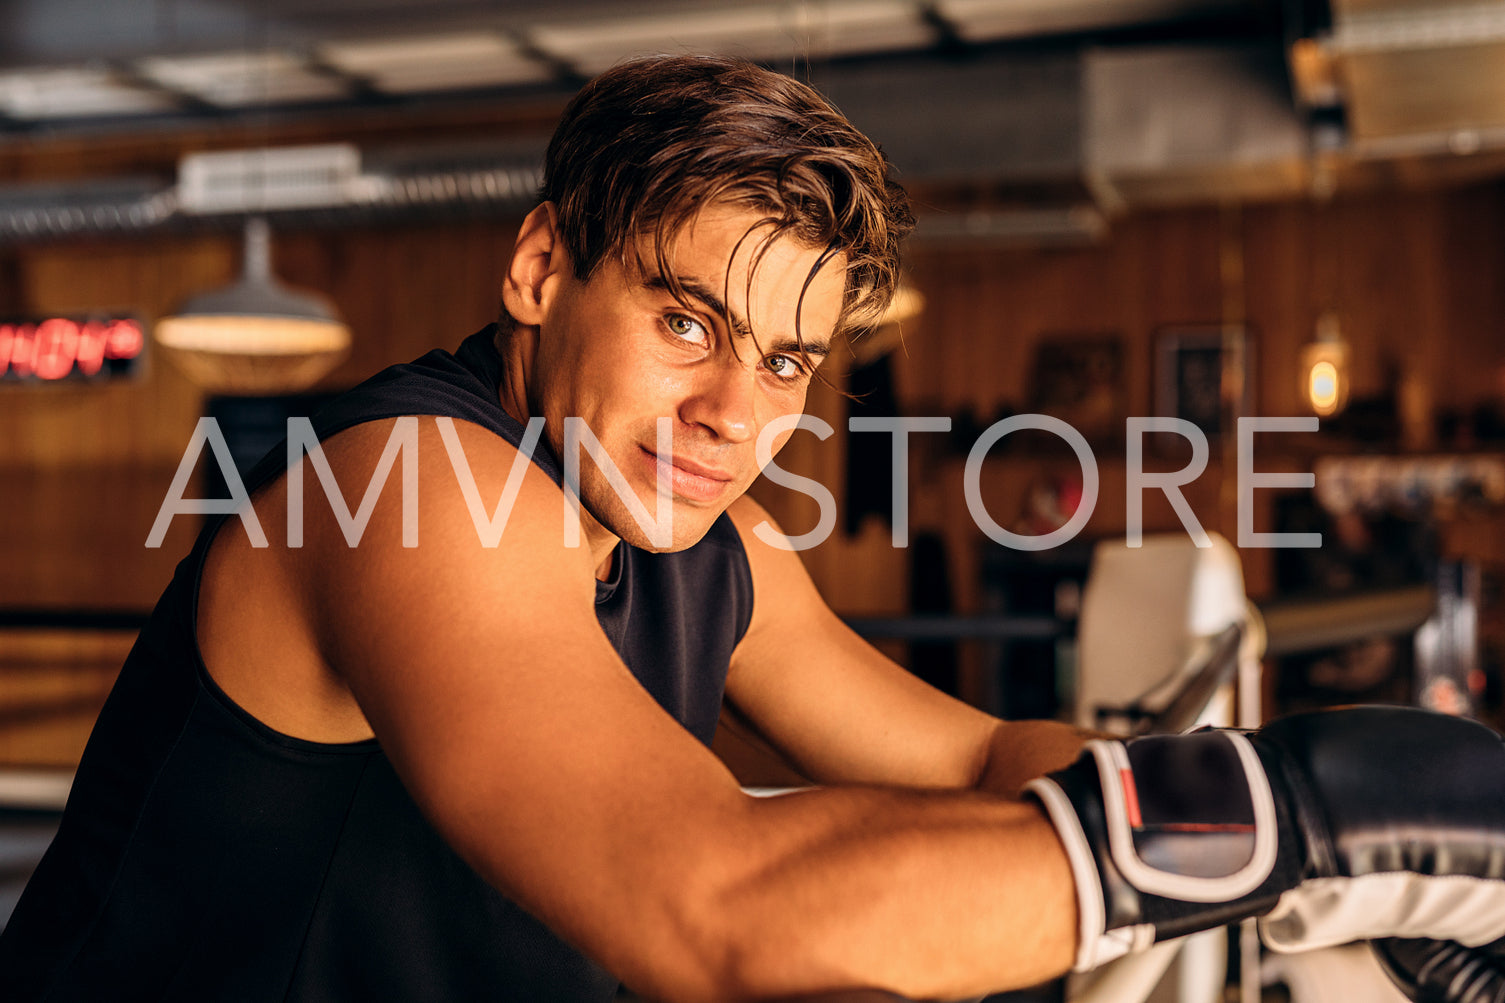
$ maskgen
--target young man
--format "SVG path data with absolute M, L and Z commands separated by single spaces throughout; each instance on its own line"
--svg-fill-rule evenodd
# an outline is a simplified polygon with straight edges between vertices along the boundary
M 625 64 L 591 83 L 567 110 L 548 155 L 542 204 L 525 219 L 504 285 L 500 328 L 377 376 L 317 416 L 318 451 L 271 456 L 249 480 L 255 509 L 208 526 L 142 634 L 96 727 L 59 834 L 0 942 L 0 978 L 13 1000 L 607 1000 L 619 980 L 661 999 L 773 998 L 873 985 L 920 997 L 952 997 L 1027 984 L 1091 963 L 1167 930 L 1214 925 L 1254 910 L 1226 903 L 1155 913 L 1119 885 L 1095 819 L 1117 817 L 1085 760 L 1035 791 L 1050 811 L 1016 797 L 1025 781 L 1072 761 L 1082 740 L 1056 724 L 1003 724 L 927 688 L 844 629 L 745 490 L 783 434 L 764 435 L 801 409 L 813 370 L 834 339 L 878 315 L 891 291 L 908 212 L 878 150 L 807 87 L 742 62 L 678 57 Z M 708 747 L 723 702 L 822 788 L 772 799 L 750 799 Z M 302 505 L 305 470 L 345 487 L 384 480 L 400 454 L 414 491 L 383 491 L 360 538 L 323 500 Z M 1280 859 L 1241 894 L 1267 909 L 1302 867 L 1285 806 Z M 1194 747 L 1220 770 L 1192 794 L 1259 788 L 1248 766 Z M 1231 826 L 1273 845 L 1273 821 Z

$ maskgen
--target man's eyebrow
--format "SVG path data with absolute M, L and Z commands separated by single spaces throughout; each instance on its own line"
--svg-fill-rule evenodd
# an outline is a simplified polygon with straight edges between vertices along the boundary
M 684 292 L 699 302 L 709 312 L 726 319 L 736 334 L 743 337 L 751 337 L 751 328 L 744 318 L 727 308 L 722 300 L 713 290 L 697 279 L 678 276 L 677 283 Z M 661 275 L 654 275 L 645 280 L 644 285 L 648 288 L 672 293 L 668 281 Z
M 681 289 L 688 295 L 701 303 L 706 310 L 728 320 L 733 331 L 738 336 L 752 338 L 751 327 L 744 318 L 727 308 L 715 291 L 697 279 L 680 276 L 677 281 Z M 822 358 L 829 356 L 829 345 L 821 341 L 805 340 L 802 345 L 799 340 L 786 338 L 760 347 L 771 354 L 801 354 Z M 645 279 L 644 287 L 666 292 L 672 292 L 666 279 L 658 274 Z
M 786 354 L 803 355 L 820 359 L 826 358 L 830 353 L 829 344 L 821 341 L 805 340 L 802 345 L 799 341 L 791 339 L 784 339 L 766 347 L 769 354 Z

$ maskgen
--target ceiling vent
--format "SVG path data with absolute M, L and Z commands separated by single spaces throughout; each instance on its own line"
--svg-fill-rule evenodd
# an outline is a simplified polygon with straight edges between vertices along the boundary
M 372 200 L 384 185 L 383 179 L 361 175 L 360 150 L 349 144 L 320 145 L 189 154 L 182 159 L 179 166 L 178 205 L 183 213 L 202 215 L 276 211 L 344 205 Z
M 1306 126 L 1292 103 L 1283 52 L 1276 46 L 1211 45 L 1102 50 L 1089 51 L 1084 60 L 1084 131 L 1087 181 L 1099 203 L 1111 211 L 1132 206 L 1208 201 L 1289 197 L 1307 190 L 1310 148 Z

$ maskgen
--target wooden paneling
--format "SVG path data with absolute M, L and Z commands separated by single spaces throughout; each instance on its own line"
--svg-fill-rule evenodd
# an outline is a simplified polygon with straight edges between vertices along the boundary
M 104 385 L 0 386 L 0 544 L 8 558 L 0 566 L 0 604 L 144 607 L 154 601 L 192 537 L 193 519 L 177 518 L 163 548 L 149 551 L 143 544 L 205 403 L 201 392 L 161 357 L 152 359 L 141 379 Z M 353 328 L 352 356 L 323 383 L 324 387 L 348 386 L 393 362 L 409 360 L 436 346 L 452 347 L 496 316 L 499 275 L 511 248 L 516 220 L 433 227 L 406 227 L 335 232 L 305 231 L 275 235 L 275 269 L 288 283 L 327 292 Z M 239 267 L 238 237 L 228 235 L 69 244 L 25 251 L 0 268 L 0 312 L 116 310 L 133 312 L 149 324 L 191 294 L 232 281 Z
M 77 763 L 94 722 L 134 638 L 119 632 L 109 633 L 6 630 L 0 632 L 0 764 L 36 766 L 73 766 Z
M 1115 221 L 1110 240 L 1099 246 L 1074 250 L 987 252 L 916 248 L 910 271 L 928 301 L 925 313 L 910 325 L 896 368 L 902 397 L 911 413 L 993 416 L 1031 409 L 1034 352 L 1050 337 L 1114 333 L 1124 340 L 1127 414 L 1152 415 L 1153 347 L 1159 328 L 1246 319 L 1253 343 L 1253 412 L 1265 416 L 1306 414 L 1300 395 L 1298 360 L 1322 310 L 1336 310 L 1352 350 L 1354 397 L 1420 400 L 1425 431 L 1440 408 L 1466 410 L 1505 395 L 1505 251 L 1496 236 L 1505 230 L 1505 197 L 1497 186 L 1446 192 L 1373 195 L 1331 202 L 1147 213 Z M 958 593 L 967 604 L 977 597 L 971 568 L 983 538 L 964 509 L 959 459 L 942 464 L 936 478 L 915 480 L 915 513 L 952 540 Z M 1010 455 L 1002 450 L 983 475 L 992 516 L 1004 524 L 1019 514 L 1032 483 L 1075 470 L 1074 458 Z M 1214 444 L 1210 469 L 1184 491 L 1203 525 L 1235 539 L 1231 455 Z M 1102 482 L 1098 505 L 1084 535 L 1123 533 L 1125 472 L 1122 443 L 1094 444 Z M 1258 443 L 1258 469 L 1300 471 L 1320 442 Z M 1251 592 L 1264 595 L 1272 587 L 1268 551 L 1244 553 Z M 1180 530 L 1179 522 L 1161 494 L 1146 499 L 1146 529 Z M 1236 288 L 1220 266 L 1220 248 L 1231 238 L 1242 262 L 1244 281 Z M 1268 495 L 1257 496 L 1256 530 L 1269 530 Z M 1418 433 L 1412 448 L 1440 445 Z

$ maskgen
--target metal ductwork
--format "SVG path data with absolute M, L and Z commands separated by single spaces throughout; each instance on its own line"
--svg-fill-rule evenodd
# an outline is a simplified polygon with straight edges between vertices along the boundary
M 1363 160 L 1433 154 L 1469 154 L 1488 149 L 1505 149 L 1505 2 L 1441 3 L 1424 0 L 1331 0 L 1332 25 L 1295 43 L 1291 63 L 1301 99 L 1313 108 L 1340 108 L 1346 125 L 1348 152 Z
M 1053 188 L 1054 206 L 1036 206 L 1015 222 L 1007 209 L 989 208 L 993 222 L 953 222 L 932 228 L 964 238 L 991 230 L 1033 238 L 1051 218 L 1060 224 L 1044 231 L 1067 239 L 1083 233 L 1084 206 L 1116 211 L 1139 206 L 1254 198 L 1288 197 L 1307 190 L 1308 129 L 1292 98 L 1284 54 L 1278 45 L 1186 44 L 1174 46 L 1101 48 L 1052 56 L 997 55 L 955 63 L 928 60 L 834 72 L 818 81 L 857 124 L 879 139 L 906 179 L 980 186 L 1030 193 Z
M 234 226 L 248 213 L 273 216 L 279 226 L 335 225 L 462 212 L 467 215 L 522 213 L 533 206 L 540 179 L 539 158 L 527 158 L 509 150 L 506 159 L 471 156 L 469 164 L 452 157 L 425 166 L 408 153 L 395 164 L 362 166 L 360 152 L 353 147 L 322 145 L 191 155 L 184 158 L 176 185 L 141 179 L 56 185 L 17 186 L 0 190 L 0 243 L 36 242 L 93 235 L 183 231 Z
M 896 165 L 902 179 L 941 183 L 982 182 L 1024 184 L 1080 177 L 1082 144 L 1082 72 L 1080 55 L 1074 52 L 1047 56 L 995 55 L 955 61 L 932 57 L 830 67 L 812 79 L 857 126 L 878 141 Z
M 1085 58 L 1085 164 L 1088 181 L 1101 205 L 1111 210 L 1148 205 L 1289 197 L 1306 191 L 1309 155 L 1308 130 L 1292 101 L 1282 52 L 1267 46 L 1221 45 L 1090 51 Z

